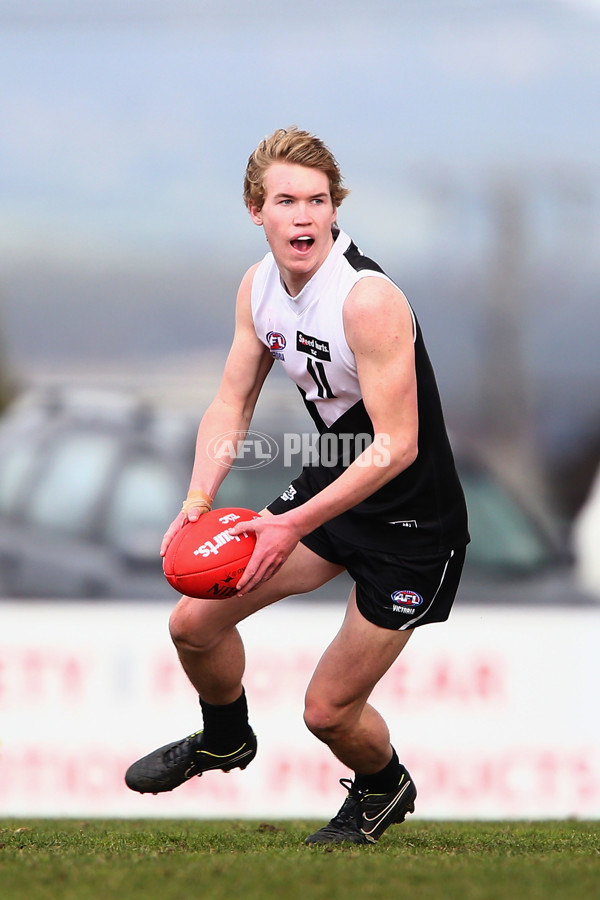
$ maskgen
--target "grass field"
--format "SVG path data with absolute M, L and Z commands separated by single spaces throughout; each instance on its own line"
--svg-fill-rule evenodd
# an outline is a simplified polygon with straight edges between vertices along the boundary
M 196 896 L 212 900 L 269 900 L 292 900 L 405 897 L 442 900 L 568 900 L 598 900 L 600 896 L 600 822 L 565 821 L 524 823 L 453 823 L 413 821 L 389 830 L 376 846 L 305 847 L 303 840 L 317 822 L 284 822 L 273 824 L 244 821 L 213 822 L 174 820 L 9 820 L 0 821 L 0 897 L 4 900 L 124 900 L 186 900 Z

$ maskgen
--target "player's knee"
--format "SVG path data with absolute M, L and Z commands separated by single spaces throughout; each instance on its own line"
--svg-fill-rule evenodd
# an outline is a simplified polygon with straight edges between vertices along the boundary
M 169 632 L 172 640 L 176 647 L 188 642 L 190 635 L 189 621 L 187 616 L 183 612 L 181 608 L 181 601 L 171 613 L 169 621 Z
M 212 633 L 211 628 L 203 627 L 197 616 L 197 603 L 194 609 L 194 602 L 184 597 L 180 601 L 172 612 L 169 622 L 169 630 L 171 638 L 177 648 L 192 648 L 198 652 L 205 652 L 211 649 L 217 642 L 217 636 Z
M 341 738 L 346 732 L 348 728 L 348 720 L 347 711 L 343 708 L 335 707 L 322 697 L 307 695 L 305 703 L 304 718 L 305 723 L 310 732 L 323 742 L 330 743 Z

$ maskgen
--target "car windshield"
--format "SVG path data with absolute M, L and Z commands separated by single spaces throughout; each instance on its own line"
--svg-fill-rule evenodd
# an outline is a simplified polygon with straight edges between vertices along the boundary
M 19 492 L 25 475 L 30 469 L 36 456 L 37 446 L 33 442 L 29 444 L 19 443 L 1 447 L 0 452 L 0 514 L 5 514 L 13 509 L 19 497 Z
M 126 460 L 116 480 L 108 507 L 106 519 L 106 538 L 109 543 L 140 561 L 155 561 L 162 537 L 179 506 L 182 490 L 180 480 L 170 469 L 164 459 L 154 459 L 148 455 L 141 453 Z
M 483 471 L 468 470 L 460 472 L 469 514 L 469 528 L 472 540 L 467 555 L 468 564 L 472 569 L 491 570 L 495 573 L 516 574 L 534 574 L 554 561 L 555 554 L 543 532 L 538 529 L 525 511 L 500 484 Z
M 62 435 L 52 448 L 45 476 L 30 499 L 26 510 L 29 520 L 33 525 L 54 529 L 61 533 L 76 536 L 83 534 L 92 526 L 94 513 L 110 472 L 114 468 L 119 449 L 118 441 L 112 433 L 80 432 L 76 431 Z

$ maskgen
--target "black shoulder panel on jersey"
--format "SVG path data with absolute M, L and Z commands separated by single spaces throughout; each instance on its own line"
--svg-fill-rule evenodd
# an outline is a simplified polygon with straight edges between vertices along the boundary
M 375 262 L 371 259 L 363 255 L 355 244 L 351 242 L 347 250 L 343 255 L 355 271 L 369 270 L 378 272 L 382 274 L 386 274 L 382 268 Z

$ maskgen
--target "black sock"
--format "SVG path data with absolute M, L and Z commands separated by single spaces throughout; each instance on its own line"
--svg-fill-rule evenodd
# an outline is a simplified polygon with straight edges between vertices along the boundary
M 398 786 L 400 778 L 400 762 L 394 749 L 391 760 L 381 771 L 371 774 L 355 774 L 354 787 L 361 791 L 371 793 L 388 793 L 394 790 Z
M 199 697 L 204 722 L 203 735 L 207 745 L 214 753 L 227 753 L 232 751 L 243 743 L 251 730 L 248 721 L 248 710 L 245 692 L 242 688 L 242 695 L 231 704 L 219 705 L 210 704 Z

